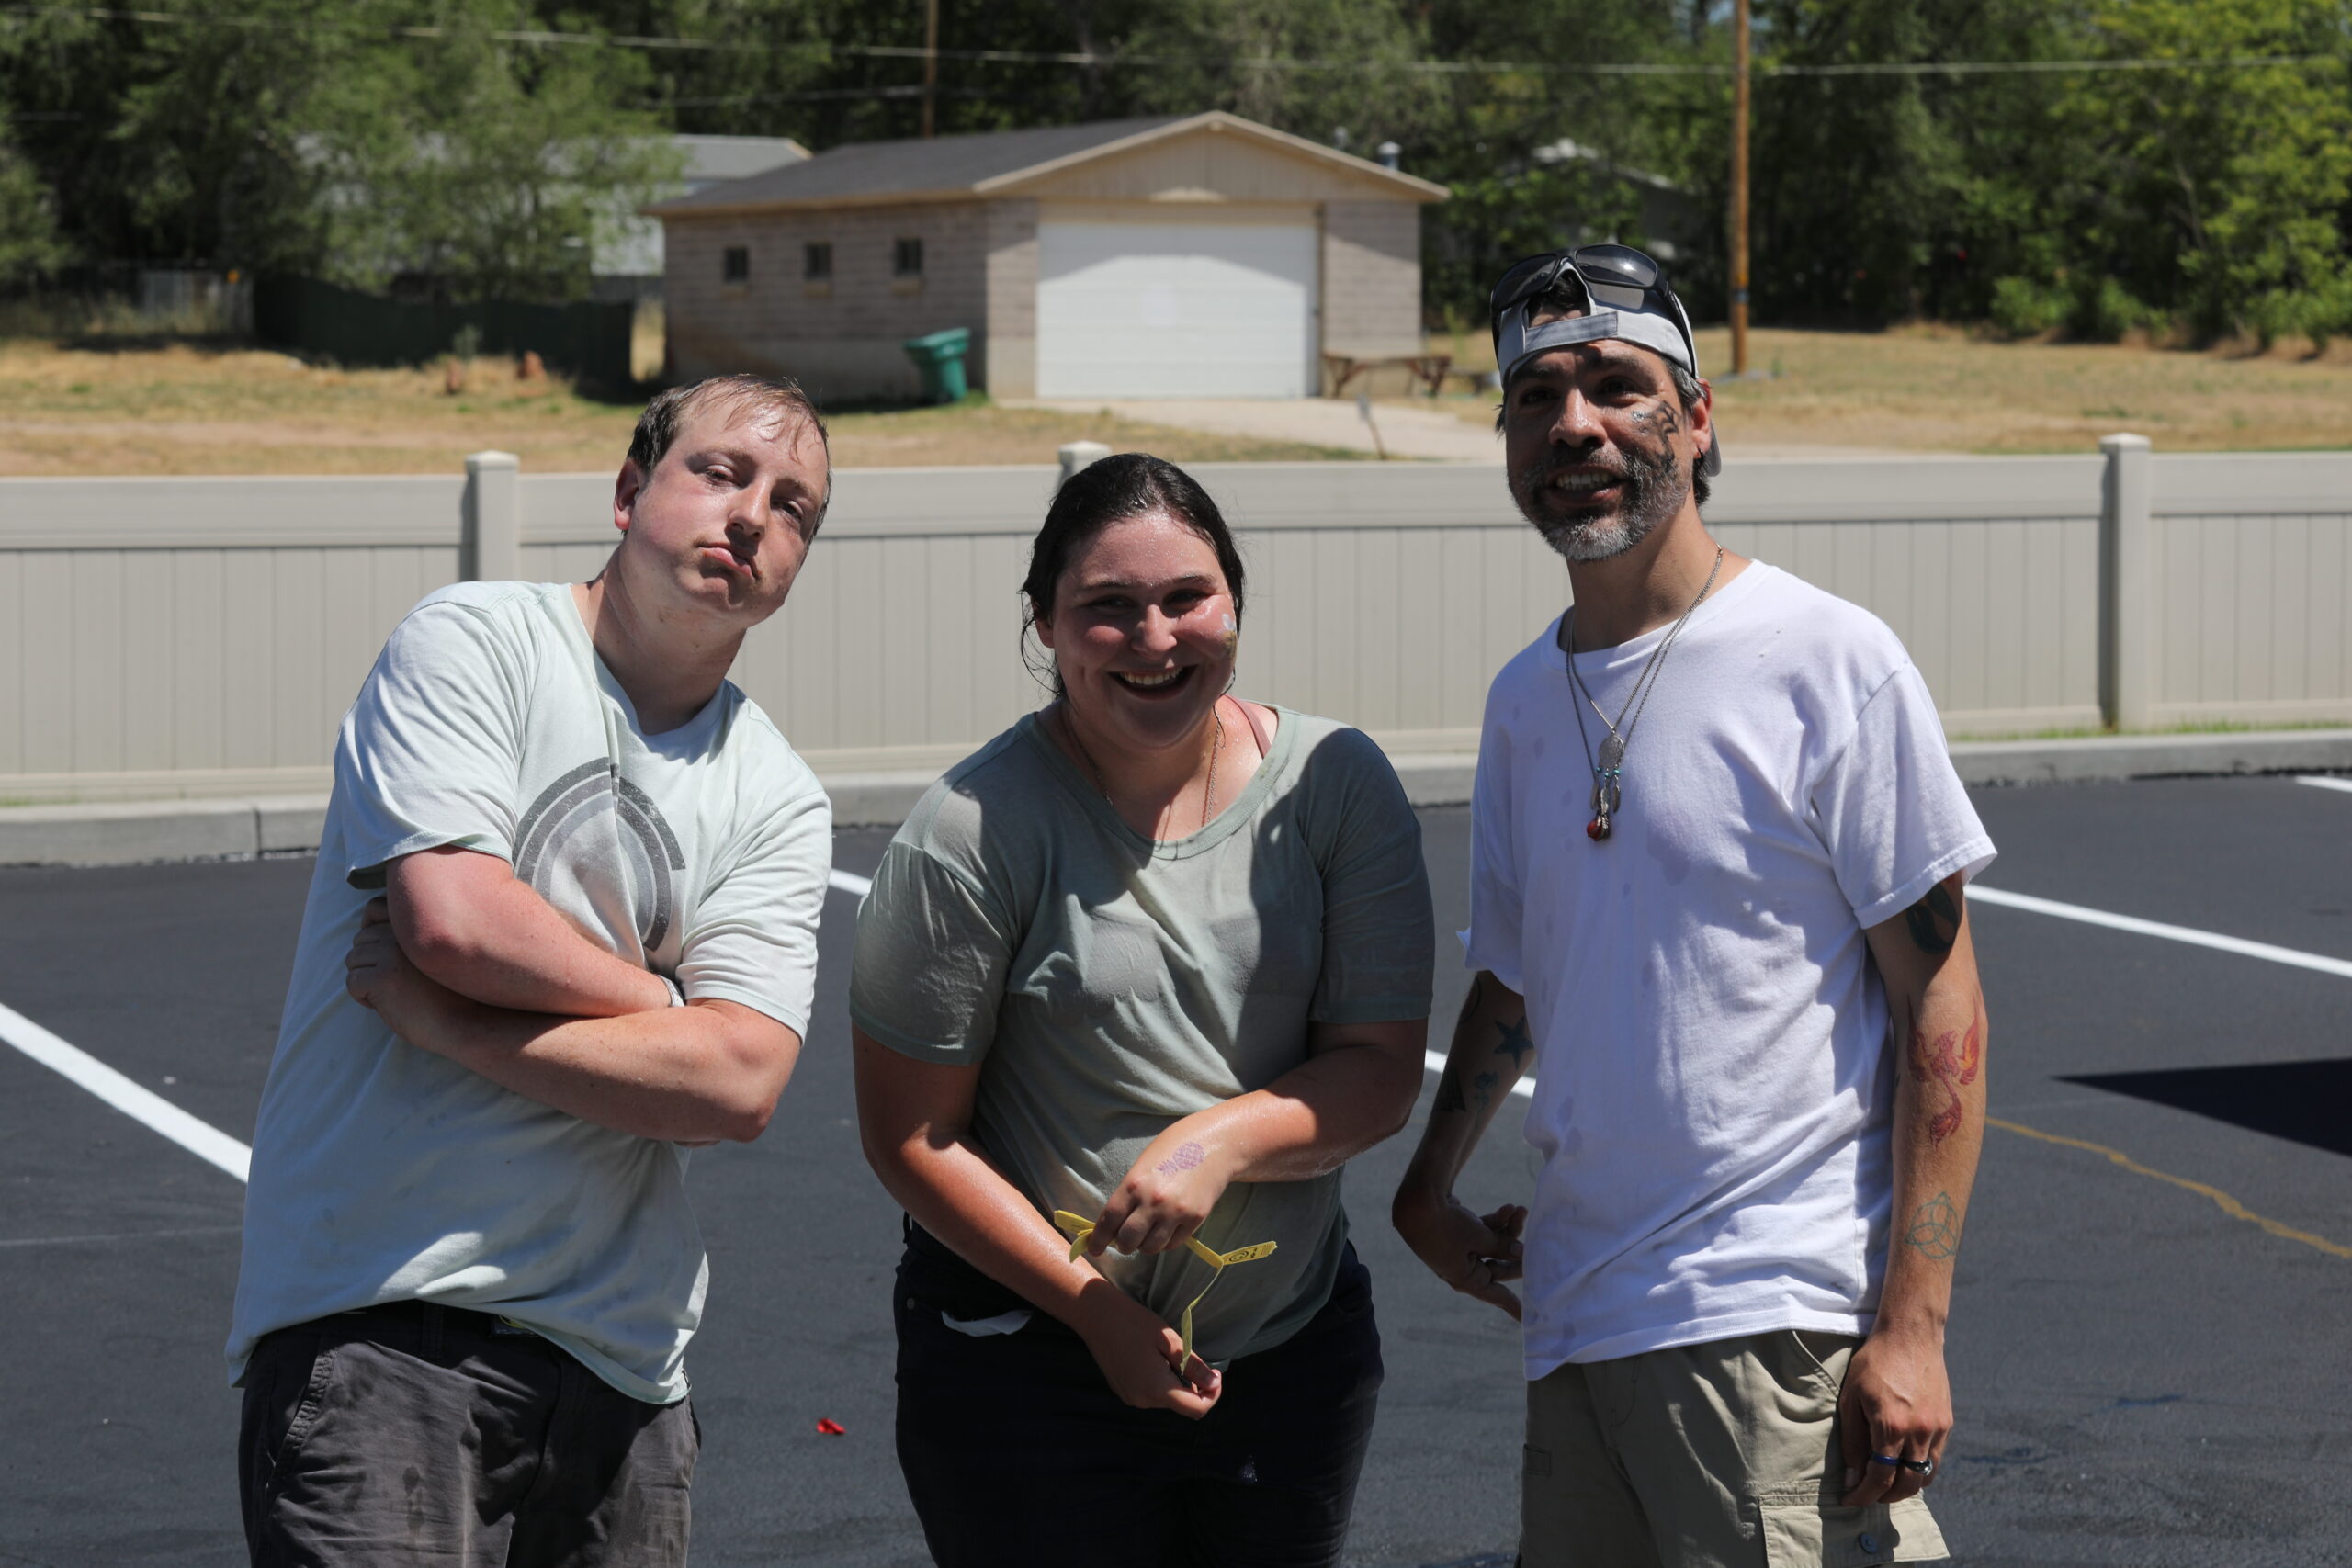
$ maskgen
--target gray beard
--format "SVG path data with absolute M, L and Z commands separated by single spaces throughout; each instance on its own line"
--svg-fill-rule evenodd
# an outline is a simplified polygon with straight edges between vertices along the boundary
M 1571 562 L 1609 559 L 1630 549 L 1680 510 L 1689 491 L 1689 479 L 1678 468 L 1670 447 L 1654 457 L 1628 452 L 1612 470 L 1623 487 L 1623 496 L 1614 513 L 1573 520 L 1545 514 L 1539 503 L 1549 479 L 1558 468 L 1577 466 L 1546 457 L 1512 476 L 1510 489 L 1521 512 L 1554 550 Z

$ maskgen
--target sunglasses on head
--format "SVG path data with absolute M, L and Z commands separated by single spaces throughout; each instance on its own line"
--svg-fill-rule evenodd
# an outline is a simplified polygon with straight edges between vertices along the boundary
M 1502 322 L 1510 311 L 1550 292 L 1566 274 L 1573 269 L 1594 306 L 1662 315 L 1675 323 L 1695 366 L 1695 349 L 1687 316 L 1655 259 L 1631 246 L 1610 243 L 1531 255 L 1512 265 L 1492 288 L 1489 306 L 1490 328 L 1499 347 Z

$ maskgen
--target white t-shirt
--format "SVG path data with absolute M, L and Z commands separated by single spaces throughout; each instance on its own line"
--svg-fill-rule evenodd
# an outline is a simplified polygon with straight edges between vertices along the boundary
M 229 1359 L 233 1383 L 259 1336 L 277 1327 L 407 1297 L 496 1312 L 544 1334 L 622 1393 L 660 1404 L 686 1396 L 683 1352 L 697 1325 L 708 1270 L 684 1188 L 685 1150 L 587 1122 L 514 1093 L 467 1068 L 400 1040 L 345 992 L 343 958 L 390 860 L 446 844 L 492 853 L 594 940 L 673 980 L 686 998 L 725 998 L 806 1032 L 831 853 L 830 806 L 820 784 L 761 710 L 729 682 L 684 727 L 650 737 L 591 644 L 569 585 L 473 582 L 432 594 L 396 628 L 340 729 L 334 789 L 277 1048 L 257 1121 Z
M 1607 841 L 1588 839 L 1592 783 L 1555 624 L 1501 671 L 1489 693 L 1476 783 L 1469 963 L 1526 996 L 1537 1077 L 1524 1136 L 1544 1156 L 1526 1235 L 1524 1356 L 1531 1381 L 1560 1366 L 1784 1328 L 1867 1333 L 1883 1270 L 1892 1197 L 1891 1115 L 1897 1076 L 1884 994 L 1863 936 L 1956 871 L 1973 876 L 1995 852 L 1957 778 L 1927 687 L 1893 633 L 1868 613 L 1758 561 L 1709 596 L 1667 656 L 1624 756 L 1623 809 Z M 1577 674 L 1613 719 L 1667 627 L 1577 659 Z M 1589 707 L 1584 721 L 1596 754 L 1607 729 Z

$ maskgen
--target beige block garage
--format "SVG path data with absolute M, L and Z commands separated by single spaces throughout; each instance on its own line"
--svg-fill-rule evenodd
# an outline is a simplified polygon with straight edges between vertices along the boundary
M 682 378 L 741 368 L 795 376 L 829 403 L 916 395 L 919 383 L 899 345 L 906 338 L 956 325 L 973 331 L 972 380 L 1000 398 L 1301 397 L 1319 389 L 1319 355 L 1401 355 L 1420 352 L 1419 207 L 1445 197 L 1443 186 L 1223 113 L 846 147 L 649 209 L 665 223 L 671 369 Z

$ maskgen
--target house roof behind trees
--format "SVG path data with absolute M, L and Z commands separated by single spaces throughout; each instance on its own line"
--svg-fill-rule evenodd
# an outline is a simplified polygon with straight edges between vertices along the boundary
M 685 155 L 682 177 L 689 194 L 718 184 L 755 175 L 781 166 L 807 161 L 811 153 L 797 141 L 788 138 L 679 134 L 668 138 Z
M 966 199 L 1000 193 L 1017 184 L 1093 158 L 1113 156 L 1198 130 L 1230 131 L 1355 176 L 1394 186 L 1394 196 L 1413 200 L 1442 199 L 1444 187 L 1222 111 L 1196 115 L 1156 117 L 957 136 L 843 144 L 808 159 L 646 208 L 646 212 L 662 217 L 886 201 Z

